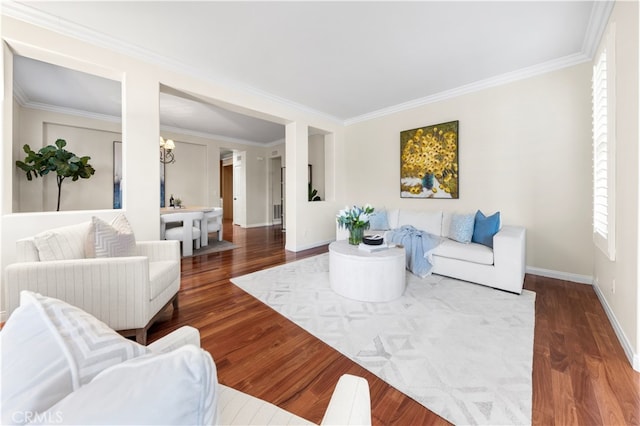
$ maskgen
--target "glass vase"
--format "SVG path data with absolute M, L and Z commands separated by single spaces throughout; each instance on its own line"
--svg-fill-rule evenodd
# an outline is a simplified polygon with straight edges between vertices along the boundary
M 362 242 L 364 234 L 364 228 L 360 227 L 355 227 L 357 228 L 353 228 L 349 229 L 349 244 L 355 245 L 359 245 Z

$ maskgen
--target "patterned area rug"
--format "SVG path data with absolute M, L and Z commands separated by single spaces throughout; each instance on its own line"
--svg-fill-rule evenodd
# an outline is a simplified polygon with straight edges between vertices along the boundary
M 519 425 L 531 423 L 532 399 L 532 371 L 535 293 L 526 290 L 519 296 L 482 286 L 435 275 L 421 279 L 407 272 L 407 288 L 402 298 L 386 303 L 357 302 L 335 294 L 329 286 L 329 255 L 317 256 L 236 278 L 232 282 L 388 383 L 442 417 L 455 424 Z

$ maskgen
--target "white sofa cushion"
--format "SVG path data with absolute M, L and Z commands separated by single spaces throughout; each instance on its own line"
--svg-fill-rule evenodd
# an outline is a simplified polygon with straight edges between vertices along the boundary
M 398 228 L 404 225 L 410 225 L 419 230 L 438 236 L 440 236 L 442 231 L 442 211 L 424 211 L 400 210 L 396 226 L 392 229 Z
M 85 251 L 90 223 L 87 222 L 79 224 L 57 228 L 40 233 L 33 237 L 41 261 L 49 261 L 75 259 L 81 259 L 86 257 Z
M 212 425 L 218 423 L 217 409 L 218 389 L 217 378 L 215 365 L 209 353 L 193 345 L 186 345 L 167 353 L 150 355 L 127 361 L 104 370 L 87 385 L 72 393 L 40 416 L 42 423 L 51 423 L 50 419 L 60 419 L 62 423 L 83 425 L 100 424 L 123 425 L 161 424 L 182 425 Z
M 172 284 L 179 276 L 180 269 L 179 260 L 175 261 L 157 261 L 149 263 L 150 300 L 153 300 Z
M 480 244 L 472 243 L 467 244 L 458 242 L 448 239 L 444 239 L 441 244 L 437 246 L 433 253 L 433 256 L 438 256 L 466 261 L 480 264 L 491 265 L 494 263 L 493 250 L 490 248 Z
M 124 338 L 91 315 L 62 301 L 23 290 L 20 305 L 9 318 L 0 334 L 2 362 L 2 424 L 20 424 L 29 420 L 25 414 L 43 411 L 74 390 L 87 383 L 105 368 L 147 353 L 147 348 Z

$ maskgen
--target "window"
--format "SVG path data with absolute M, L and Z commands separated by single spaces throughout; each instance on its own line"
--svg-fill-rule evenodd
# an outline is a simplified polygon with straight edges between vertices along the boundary
M 614 33 L 615 27 L 612 25 L 604 37 L 593 68 L 592 87 L 593 119 L 593 234 L 594 242 L 607 256 L 611 261 L 615 260 L 615 78 Z

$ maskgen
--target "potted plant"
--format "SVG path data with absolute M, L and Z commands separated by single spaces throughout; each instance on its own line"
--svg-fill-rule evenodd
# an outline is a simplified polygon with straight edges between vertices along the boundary
M 67 143 L 64 139 L 57 139 L 54 145 L 49 145 L 42 148 L 36 152 L 32 150 L 28 144 L 24 145 L 23 149 L 27 155 L 24 161 L 16 161 L 16 166 L 26 172 L 27 179 L 31 181 L 33 177 L 44 176 L 51 172 L 55 172 L 56 176 L 58 191 L 56 212 L 60 210 L 61 187 L 63 182 L 66 178 L 71 177 L 73 182 L 81 178 L 88 179 L 95 173 L 95 169 L 88 163 L 91 157 L 87 156 L 79 157 L 75 154 L 64 149 Z

